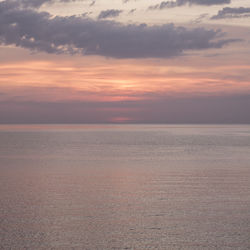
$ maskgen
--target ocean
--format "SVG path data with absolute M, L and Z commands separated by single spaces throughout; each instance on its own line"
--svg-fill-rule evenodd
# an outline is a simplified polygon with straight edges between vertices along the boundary
M 250 125 L 107 125 L 90 125 L 0 125 L 0 249 L 171 249 L 193 249 L 250 249 Z

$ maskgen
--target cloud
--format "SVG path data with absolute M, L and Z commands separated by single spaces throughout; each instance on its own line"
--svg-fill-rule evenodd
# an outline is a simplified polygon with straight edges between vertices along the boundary
M 121 10 L 114 9 L 110 9 L 108 10 L 101 11 L 98 17 L 98 19 L 103 19 L 116 17 L 120 15 L 120 13 L 124 12 Z
M 132 0 L 123 0 L 121 1 L 125 4 L 131 2 Z M 132 1 L 136 2 L 138 0 L 134 0 Z
M 136 8 L 132 9 L 127 13 L 130 14 L 134 14 L 136 12 Z
M 69 121 L 72 123 L 100 123 L 112 121 L 114 117 L 128 117 L 133 121 L 137 123 L 230 123 L 242 123 L 250 124 L 249 110 L 245 107 L 250 107 L 250 95 L 246 94 L 245 95 L 217 96 L 189 97 L 182 97 L 160 96 L 153 100 L 124 101 L 108 102 L 76 102 L 78 101 L 52 102 L 4 101 L 0 102 L 0 123 L 68 123 Z
M 33 8 L 38 8 L 45 4 L 52 4 L 58 2 L 62 2 L 66 3 L 69 2 L 84 1 L 82 0 L 7 0 L 9 1 L 4 1 L 6 5 L 8 4 L 10 6 L 18 8 L 28 8 L 26 7 Z
M 209 14 L 208 13 L 204 13 L 200 15 L 195 19 L 194 19 L 191 23 L 197 24 L 202 22 L 203 20 L 208 18 Z
M 231 0 L 178 0 L 174 1 L 164 1 L 159 4 L 153 5 L 148 8 L 150 10 L 160 10 L 164 9 L 169 8 L 179 7 L 187 4 L 192 5 L 202 5 L 207 6 L 216 5 L 227 4 L 231 3 Z
M 182 27 L 177 27 L 171 24 L 148 26 L 146 24 L 138 25 L 134 24 L 126 25 L 112 21 L 98 20 L 93 20 L 83 16 L 72 16 L 62 17 L 58 16 L 54 17 L 46 12 L 38 12 L 33 9 L 25 9 L 13 8 L 5 1 L 0 3 L 0 43 L 29 49 L 33 51 L 41 51 L 49 53 L 81 53 L 84 55 L 96 55 L 117 58 L 166 58 L 180 55 L 187 50 L 198 50 L 214 48 L 220 48 L 229 43 L 236 40 L 221 39 L 222 33 L 218 30 L 200 28 L 190 29 Z
M 96 3 L 96 1 L 95 0 L 93 1 L 88 5 L 91 7 L 95 5 Z
M 238 7 L 240 8 L 234 8 L 226 7 L 219 11 L 218 11 L 217 15 L 212 16 L 211 19 L 217 19 L 230 18 L 234 18 L 249 17 L 250 15 L 250 8 Z

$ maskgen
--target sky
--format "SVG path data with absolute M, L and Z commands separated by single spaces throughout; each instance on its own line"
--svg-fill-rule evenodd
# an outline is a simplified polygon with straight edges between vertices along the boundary
M 223 124 L 240 123 L 250 123 L 250 0 L 97 0 L 0 0 L 0 124 L 15 123 L 219 123 Z

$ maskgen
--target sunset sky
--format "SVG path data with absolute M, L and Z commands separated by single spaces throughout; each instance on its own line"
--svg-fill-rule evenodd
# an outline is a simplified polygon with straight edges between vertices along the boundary
M 250 123 L 250 0 L 120 0 L 0 0 L 0 123 L 153 123 Z

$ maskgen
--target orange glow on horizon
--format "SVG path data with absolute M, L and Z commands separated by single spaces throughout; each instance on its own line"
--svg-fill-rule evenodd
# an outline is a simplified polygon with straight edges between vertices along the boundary
M 196 65 L 181 66 L 150 63 L 150 61 L 127 60 L 100 60 L 93 58 L 88 65 L 87 60 L 83 59 L 74 61 L 70 60 L 34 60 L 21 63 L 16 62 L 0 63 L 0 87 L 5 99 L 12 99 L 18 97 L 19 100 L 48 101 L 65 101 L 69 100 L 78 101 L 113 101 L 134 100 L 151 99 L 163 95 L 197 95 L 223 93 L 227 94 L 234 93 L 241 93 L 250 92 L 250 78 L 247 73 L 250 70 L 248 65 L 229 66 L 224 65 L 211 67 L 207 70 L 202 67 L 194 66 Z M 243 74 L 232 74 L 234 68 Z M 226 78 L 228 73 L 234 76 Z M 239 80 L 236 78 L 240 75 Z

